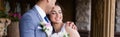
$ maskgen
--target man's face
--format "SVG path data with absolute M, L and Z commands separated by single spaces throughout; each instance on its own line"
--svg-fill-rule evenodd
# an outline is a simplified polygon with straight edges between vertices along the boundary
M 49 2 L 48 1 L 48 6 L 47 7 L 49 13 L 55 5 L 56 1 L 57 0 L 48 0 Z

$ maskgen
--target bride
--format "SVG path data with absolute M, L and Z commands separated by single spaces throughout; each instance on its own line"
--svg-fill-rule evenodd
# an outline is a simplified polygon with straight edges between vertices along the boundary
M 62 19 L 63 20 L 63 14 L 62 14 L 62 10 L 61 7 L 59 5 L 55 5 L 55 7 L 54 6 L 50 13 L 48 14 L 48 16 L 53 26 L 54 30 L 53 30 L 53 34 L 51 35 L 51 37 L 80 37 L 80 36 L 77 30 L 77 28 L 72 28 L 72 26 L 67 26 L 66 23 L 63 23 Z M 67 23 L 69 23 L 68 21 Z M 75 26 L 75 25 L 72 25 Z M 74 23 L 73 24 L 74 24 Z

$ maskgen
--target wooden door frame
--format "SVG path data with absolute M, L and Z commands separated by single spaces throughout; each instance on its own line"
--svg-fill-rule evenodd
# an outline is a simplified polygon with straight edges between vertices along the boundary
M 92 0 L 92 10 L 91 14 L 92 12 L 91 17 L 91 37 L 114 37 L 114 33 L 115 19 L 115 3 L 116 5 L 115 1 L 117 0 Z

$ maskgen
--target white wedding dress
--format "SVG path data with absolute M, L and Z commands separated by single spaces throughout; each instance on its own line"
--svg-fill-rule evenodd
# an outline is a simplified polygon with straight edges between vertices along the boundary
M 57 33 L 54 33 L 50 36 L 53 37 L 68 37 L 69 36 L 67 32 L 66 33 L 65 25 L 66 24 L 64 24 L 61 29 L 61 31 Z

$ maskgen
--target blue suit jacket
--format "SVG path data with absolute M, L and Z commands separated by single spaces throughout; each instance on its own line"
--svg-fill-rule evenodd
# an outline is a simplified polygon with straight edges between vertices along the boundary
M 34 8 L 25 13 L 22 17 L 20 21 L 19 27 L 20 29 L 20 37 L 46 37 L 47 36 L 45 32 L 43 31 L 41 30 L 43 29 L 39 29 L 42 27 L 39 26 L 41 21 L 44 20 L 40 18 L 42 18 L 39 14 L 35 7 Z M 39 27 L 39 28 L 38 29 L 38 27 Z

